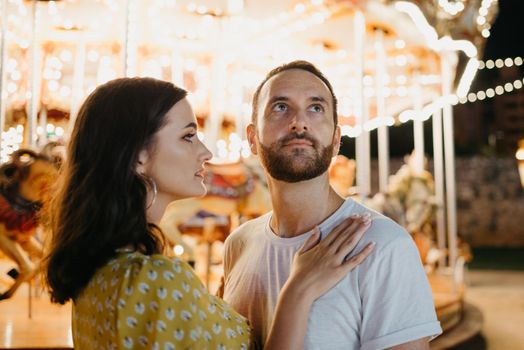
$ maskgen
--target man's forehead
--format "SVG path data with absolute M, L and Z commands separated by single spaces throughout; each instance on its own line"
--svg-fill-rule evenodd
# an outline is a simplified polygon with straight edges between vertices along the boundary
M 322 80 L 312 73 L 301 69 L 291 69 L 279 73 L 269 79 L 263 87 L 261 91 L 261 97 L 268 99 L 277 95 L 282 96 L 290 95 L 298 92 L 307 94 L 311 98 L 320 97 L 327 101 L 331 101 L 329 89 Z

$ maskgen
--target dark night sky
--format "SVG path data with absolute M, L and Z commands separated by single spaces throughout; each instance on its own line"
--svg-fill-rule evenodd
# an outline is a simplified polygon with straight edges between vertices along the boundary
M 487 41 L 484 53 L 484 60 L 520 56 L 524 56 L 524 17 L 524 1 L 520 0 L 499 0 L 499 13 L 492 27 L 491 34 Z

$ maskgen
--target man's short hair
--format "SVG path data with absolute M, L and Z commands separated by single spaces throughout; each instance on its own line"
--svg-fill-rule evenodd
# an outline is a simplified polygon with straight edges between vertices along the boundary
M 321 71 L 311 63 L 307 61 L 301 60 L 297 60 L 282 65 L 277 67 L 273 69 L 267 74 L 265 78 L 258 86 L 253 96 L 252 105 L 252 123 L 256 126 L 257 119 L 258 105 L 258 101 L 260 93 L 262 88 L 269 79 L 278 74 L 285 71 L 294 69 L 298 69 L 306 71 L 311 73 L 320 79 L 327 87 L 332 96 L 333 108 L 333 119 L 336 126 L 338 124 L 337 103 L 337 99 L 331 84 Z

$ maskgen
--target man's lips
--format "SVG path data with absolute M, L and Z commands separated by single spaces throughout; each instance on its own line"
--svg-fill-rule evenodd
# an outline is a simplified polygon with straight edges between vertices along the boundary
M 285 143 L 284 146 L 308 146 L 312 147 L 314 145 L 310 141 L 302 139 L 295 139 Z

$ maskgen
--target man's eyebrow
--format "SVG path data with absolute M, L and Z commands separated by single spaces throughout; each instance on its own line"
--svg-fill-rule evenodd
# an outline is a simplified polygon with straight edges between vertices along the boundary
M 270 98 L 269 103 L 270 104 L 272 104 L 279 101 L 288 101 L 289 99 L 288 97 L 284 96 L 274 96 Z
M 327 100 L 324 97 L 320 96 L 314 96 L 310 98 L 311 101 L 324 103 L 327 104 L 328 104 Z

